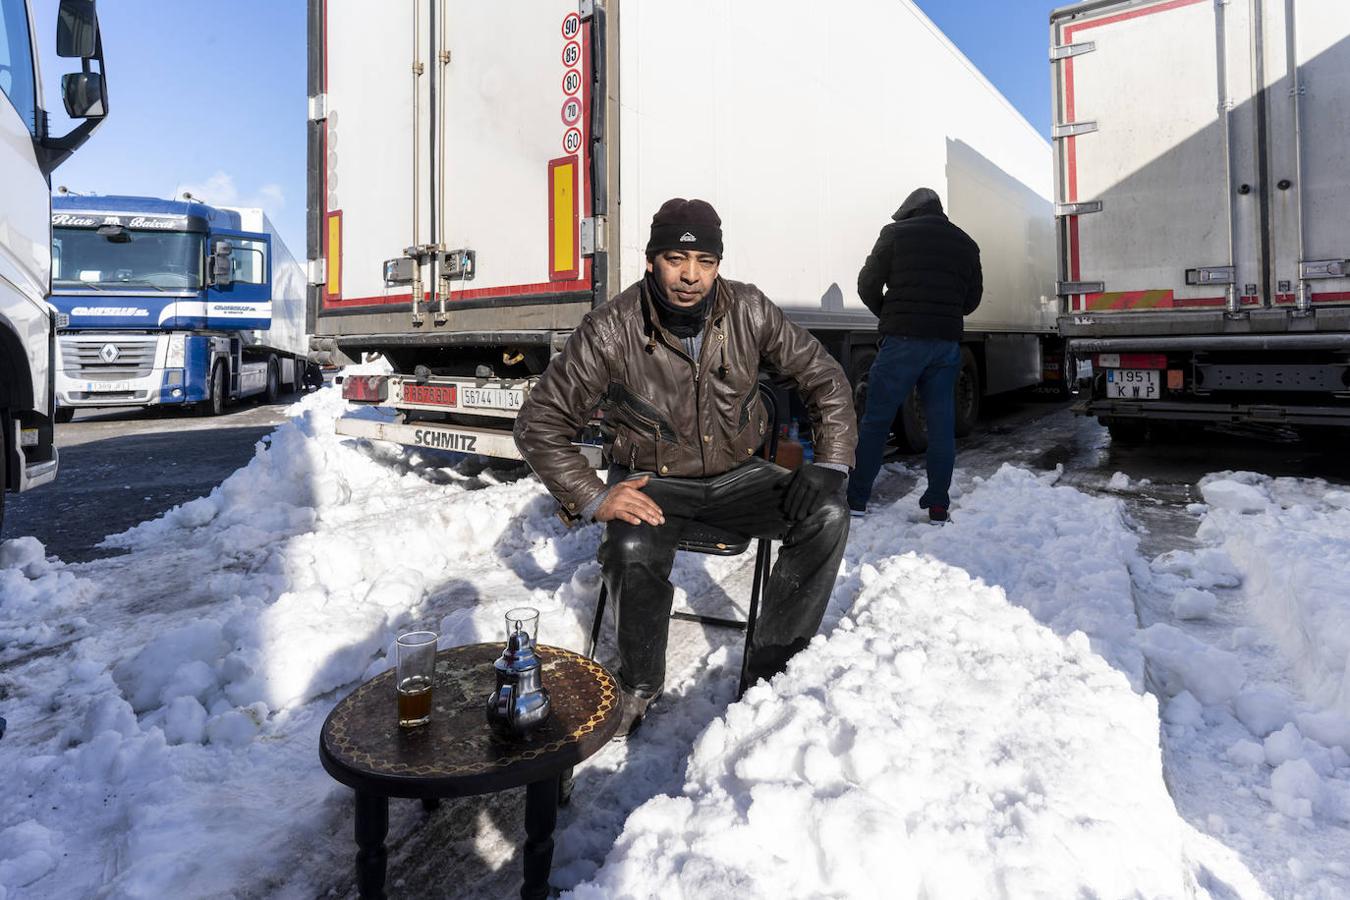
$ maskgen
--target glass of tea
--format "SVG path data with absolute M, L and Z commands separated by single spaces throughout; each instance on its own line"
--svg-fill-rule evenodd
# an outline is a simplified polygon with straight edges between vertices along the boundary
M 433 676 L 437 644 L 437 634 L 429 631 L 418 631 L 400 635 L 397 639 L 397 666 L 396 679 L 399 726 L 414 727 L 426 724 L 431 719 Z

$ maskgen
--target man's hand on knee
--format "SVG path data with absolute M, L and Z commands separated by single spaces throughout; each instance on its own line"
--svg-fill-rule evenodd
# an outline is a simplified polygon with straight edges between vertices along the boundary
M 788 518 L 793 521 L 801 519 L 812 513 L 829 495 L 842 493 L 848 479 L 847 473 L 821 465 L 809 463 L 798 467 L 789 481 L 785 492 L 783 508 Z
M 661 508 L 641 490 L 650 481 L 650 476 L 645 475 L 638 478 L 617 483 L 610 488 L 604 500 L 593 516 L 597 522 L 607 522 L 616 519 L 635 525 L 646 523 L 654 526 L 664 524 L 665 520 Z

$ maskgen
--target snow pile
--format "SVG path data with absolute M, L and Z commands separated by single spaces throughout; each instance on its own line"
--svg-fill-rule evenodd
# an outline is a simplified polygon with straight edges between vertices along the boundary
M 96 592 L 95 586 L 74 576 L 59 560 L 47 558 L 42 544 L 34 537 L 22 537 L 0 542 L 0 662 L 80 633 L 88 625 L 82 617 L 69 615 L 70 610 L 89 600 Z
M 1200 486 L 1212 508 L 1200 526 L 1198 536 L 1223 550 L 1241 571 L 1250 614 L 1294 668 L 1306 697 L 1319 711 L 1302 714 L 1297 722 L 1303 733 L 1324 744 L 1350 750 L 1350 574 L 1350 510 L 1339 499 L 1342 492 L 1329 492 L 1325 483 L 1238 473 L 1224 473 L 1204 479 Z M 1243 489 L 1244 501 L 1232 506 L 1235 486 Z M 1217 490 L 1229 498 L 1220 505 L 1210 496 Z
M 534 480 L 505 483 L 471 460 L 355 442 L 334 433 L 334 419 L 347 408 L 335 389 L 310 394 L 291 411 L 295 417 L 259 444 L 254 459 L 210 493 L 105 542 L 130 552 L 75 568 L 79 579 L 29 538 L 0 546 L 0 642 L 6 654 L 73 638 L 60 653 L 29 660 L 3 708 L 9 729 L 0 745 L 0 782 L 27 788 L 0 808 L 0 898 L 11 888 L 51 897 L 86 897 L 99 890 L 129 896 L 226 895 L 245 878 L 284 879 L 297 847 L 333 846 L 339 856 L 311 863 L 326 871 L 348 871 L 348 795 L 315 764 L 319 728 L 339 691 L 384 667 L 398 631 L 441 623 L 447 643 L 497 638 L 505 609 L 525 603 L 541 608 L 544 641 L 580 647 L 582 628 L 569 606 L 587 586 L 568 581 L 573 560 L 594 559 L 598 528 L 569 531 L 552 515 L 553 504 Z M 344 838 L 332 842 L 319 832 L 342 819 Z
M 690 761 L 683 796 L 655 798 L 635 812 L 598 877 L 575 891 L 576 898 L 627 896 L 698 897 L 866 896 L 914 897 L 1035 896 L 1184 896 L 1195 889 L 1184 849 L 1187 828 L 1176 815 L 1161 778 L 1155 705 L 1093 651 L 1081 633 L 1062 640 L 993 588 L 948 565 L 909 553 L 857 572 L 862 587 L 851 612 L 828 639 L 818 637 L 771 686 L 760 683 L 701 736 Z
M 923 484 L 885 513 L 855 522 L 850 541 L 850 555 L 862 563 L 883 559 L 909 547 L 959 568 L 989 584 L 1002 587 L 1012 602 L 1029 610 L 1036 619 L 1064 637 L 1081 630 L 1090 639 L 1093 649 L 1124 672 L 1138 689 L 1143 687 L 1143 659 L 1133 640 L 1138 625 L 1132 598 L 1131 567 L 1143 564 L 1137 554 L 1138 537 L 1123 523 L 1120 500 L 1090 496 L 1070 487 L 1056 485 L 1060 472 L 1040 474 L 1005 464 L 988 479 L 975 478 L 973 490 L 958 499 L 948 526 L 934 529 L 923 516 L 917 521 L 909 519 Z
M 573 894 L 582 900 L 615 896 L 710 897 L 847 896 L 1185 896 L 1200 893 L 1199 882 L 1225 882 L 1244 896 L 1260 896 L 1248 872 L 1224 850 L 1196 833 L 1178 817 L 1162 779 L 1156 703 L 1142 691 L 1143 663 L 1131 593 L 1131 568 L 1144 568 L 1116 500 L 1092 498 L 1041 475 L 1006 466 L 962 494 L 948 526 L 934 529 L 912 511 L 922 484 L 895 505 L 856 521 L 824 636 L 816 638 L 771 685 L 758 684 L 699 737 L 679 795 L 653 798 L 633 813 L 603 867 Z M 1170 702 L 1166 716 L 1194 723 L 1203 705 L 1187 692 Z

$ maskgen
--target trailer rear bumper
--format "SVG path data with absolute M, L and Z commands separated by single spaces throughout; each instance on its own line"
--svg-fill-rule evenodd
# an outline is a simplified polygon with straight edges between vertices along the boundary
M 340 435 L 391 442 L 416 447 L 519 460 L 523 459 L 516 447 L 513 435 L 510 430 L 458 426 L 439 423 L 383 421 L 349 416 L 337 419 L 336 430 Z M 599 446 L 588 444 L 573 444 L 594 469 L 602 466 L 602 452 Z
M 1317 307 L 1309 315 L 1299 316 L 1286 308 L 1252 309 L 1235 316 L 1227 316 L 1223 310 L 1172 310 L 1153 312 L 1073 313 L 1059 317 L 1059 333 L 1072 341 L 1088 339 L 1120 339 L 1136 341 L 1159 338 L 1180 339 L 1214 339 L 1230 337 L 1331 336 L 1350 341 L 1350 307 Z
M 1103 399 L 1090 399 L 1075 405 L 1073 410 L 1079 414 L 1104 418 L 1164 421 L 1181 421 L 1220 424 L 1321 425 L 1350 427 L 1350 407 L 1286 405 L 1268 405 L 1248 403 L 1161 401 L 1145 401 L 1141 402 Z

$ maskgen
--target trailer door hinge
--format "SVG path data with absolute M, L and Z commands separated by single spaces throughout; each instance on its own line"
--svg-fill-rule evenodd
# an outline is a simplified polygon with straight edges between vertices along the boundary
M 309 284 L 314 285 L 322 285 L 327 282 L 326 269 L 326 258 L 307 259 L 307 279 Z
M 1095 41 L 1087 41 L 1073 44 L 1055 46 L 1050 49 L 1050 60 L 1055 61 L 1073 57 L 1090 52 L 1095 50 Z
M 1215 267 L 1198 267 L 1185 270 L 1185 284 L 1190 285 L 1236 284 L 1236 275 L 1234 266 L 1219 266 Z
M 1064 203 L 1056 204 L 1055 213 L 1057 217 L 1075 216 L 1098 212 L 1102 211 L 1103 205 L 1101 200 L 1073 203 Z
M 308 120 L 314 122 L 325 120 L 328 116 L 327 93 L 322 93 L 308 98 Z
M 607 221 L 604 216 L 584 218 L 581 223 L 581 255 L 588 256 L 607 251 L 607 238 L 606 229 Z
M 1300 278 L 1305 280 L 1347 277 L 1350 273 L 1350 260 L 1334 259 L 1330 260 L 1305 260 L 1300 263 Z
M 596 0 L 580 0 L 579 5 L 579 16 L 584 20 L 591 18 L 594 14 L 596 6 Z
M 1095 132 L 1099 129 L 1096 121 L 1084 121 L 1086 122 L 1067 123 L 1054 126 L 1052 130 L 1052 134 L 1053 138 L 1058 139 Z
M 1104 281 L 1061 281 L 1056 283 L 1056 291 L 1058 295 L 1063 296 L 1082 294 L 1088 294 L 1103 293 L 1105 289 Z

